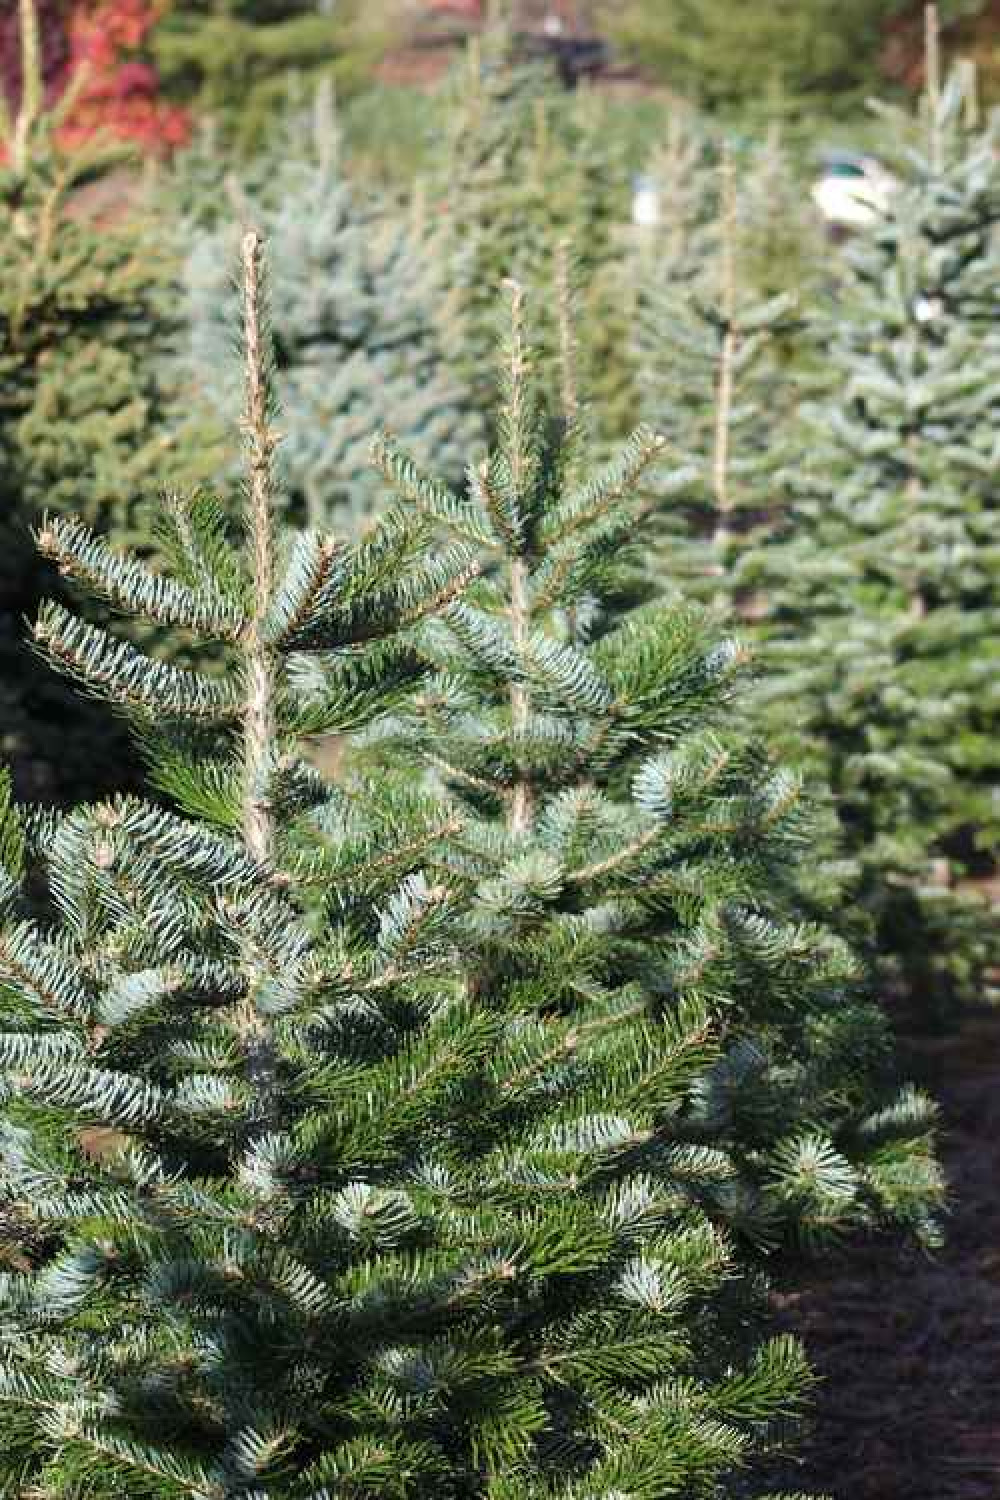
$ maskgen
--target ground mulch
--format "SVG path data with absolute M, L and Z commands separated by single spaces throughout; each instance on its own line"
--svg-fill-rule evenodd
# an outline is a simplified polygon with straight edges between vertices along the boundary
M 781 1478 L 787 1486 L 844 1500 L 1000 1500 L 1000 1014 L 994 1012 L 968 1018 L 954 1037 L 905 1041 L 907 1070 L 933 1092 L 942 1107 L 941 1151 L 952 1194 L 944 1248 L 934 1257 L 881 1245 L 850 1246 L 820 1268 L 813 1264 L 774 1297 L 780 1325 L 801 1335 L 822 1381 L 802 1463 Z

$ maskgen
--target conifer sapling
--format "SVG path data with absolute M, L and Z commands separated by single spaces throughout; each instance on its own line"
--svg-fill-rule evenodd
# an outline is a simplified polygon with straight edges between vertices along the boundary
M 996 488 L 1000 457 L 995 420 L 1000 387 L 1000 343 L 996 330 L 998 167 L 996 122 L 978 122 L 974 80 L 963 65 L 941 79 L 934 9 L 928 9 L 928 86 L 915 119 L 908 110 L 879 110 L 898 186 L 869 236 L 857 240 L 842 293 L 829 313 L 828 360 L 833 379 L 825 396 L 807 407 L 805 442 L 810 458 L 793 488 L 784 539 L 760 558 L 775 668 L 768 721 L 832 786 L 848 851 L 857 864 L 857 904 L 870 915 L 882 977 L 940 1017 L 960 998 L 982 999 L 996 955 L 989 911 L 963 891 L 963 883 L 996 845 L 998 586 Z

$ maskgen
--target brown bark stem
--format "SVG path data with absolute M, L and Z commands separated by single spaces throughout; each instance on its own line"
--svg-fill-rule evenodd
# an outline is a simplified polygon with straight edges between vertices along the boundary
M 270 425 L 268 407 L 268 352 L 263 324 L 263 248 L 260 233 L 250 228 L 242 239 L 245 388 L 244 432 L 248 473 L 244 519 L 253 590 L 252 614 L 243 637 L 245 686 L 242 828 L 246 851 L 264 866 L 271 866 L 274 857 L 275 825 L 269 787 L 276 735 L 277 660 L 266 638 L 265 624 L 273 596 L 275 565 L 272 513 L 273 485 L 272 461 L 277 438 Z M 253 1096 L 247 1124 L 247 1142 L 249 1147 L 275 1127 L 278 1066 L 272 1022 L 258 1006 L 258 991 L 268 977 L 268 968 L 248 942 L 245 957 L 248 987 L 237 1022 L 246 1051 L 247 1080 Z
M 266 362 L 261 330 L 261 238 L 255 230 L 248 230 L 242 241 L 246 398 L 245 423 L 249 470 L 246 522 L 253 581 L 253 612 L 245 638 L 246 697 L 244 731 L 243 835 L 249 853 L 263 863 L 270 863 L 274 850 L 274 817 L 267 790 L 276 731 L 276 668 L 273 651 L 264 637 L 264 623 L 272 600 L 275 565 L 271 507 L 273 493 L 272 460 L 276 440 L 268 419 Z

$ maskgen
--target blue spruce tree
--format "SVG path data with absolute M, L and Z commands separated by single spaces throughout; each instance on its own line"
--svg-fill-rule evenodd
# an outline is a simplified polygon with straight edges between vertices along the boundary
M 450 328 L 431 241 L 415 220 L 349 181 L 340 159 L 339 133 L 329 95 L 319 92 L 308 144 L 294 125 L 267 161 L 252 166 L 253 189 L 236 189 L 237 205 L 246 220 L 256 222 L 282 249 L 273 277 L 276 377 L 283 413 L 283 440 L 279 460 L 289 519 L 313 526 L 361 527 L 378 504 L 378 480 L 368 459 L 372 440 L 379 428 L 390 424 L 418 455 L 457 482 L 480 427 L 468 393 L 449 366 Z M 227 227 L 197 231 L 187 267 L 189 347 L 184 364 L 202 398 L 215 402 L 221 430 L 227 430 L 239 406 L 240 371 L 229 355 L 233 299 L 228 281 L 232 235 Z

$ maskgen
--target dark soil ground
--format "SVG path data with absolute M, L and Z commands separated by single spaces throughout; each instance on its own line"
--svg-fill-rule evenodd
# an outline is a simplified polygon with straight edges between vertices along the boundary
M 944 1248 L 934 1257 L 873 1245 L 851 1246 L 824 1267 L 804 1269 L 800 1281 L 775 1298 L 782 1325 L 802 1336 L 822 1383 L 802 1465 L 783 1477 L 784 1485 L 845 1500 L 1000 1500 L 1000 1013 L 969 1017 L 955 1037 L 905 1041 L 909 1073 L 932 1091 L 942 1107 L 941 1150 L 952 1194 Z

